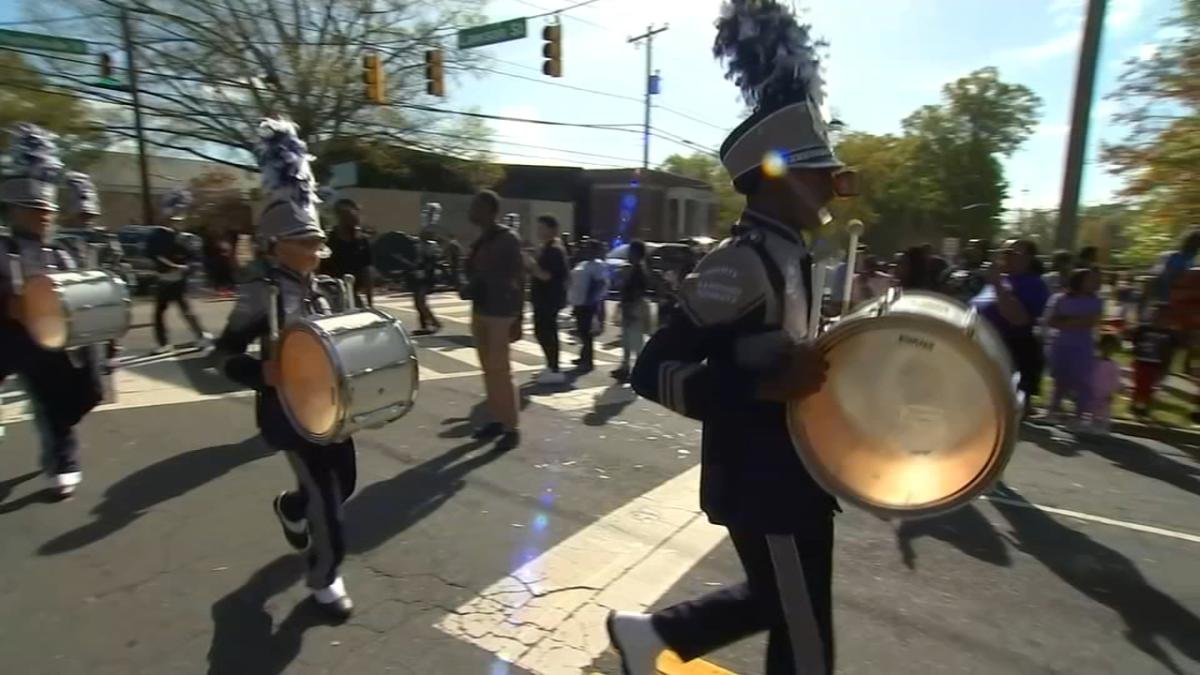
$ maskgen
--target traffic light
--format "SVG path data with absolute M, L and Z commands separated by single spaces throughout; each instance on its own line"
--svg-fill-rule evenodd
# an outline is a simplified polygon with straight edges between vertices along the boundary
M 382 105 L 386 103 L 386 93 L 384 75 L 381 59 L 377 53 L 371 52 L 363 55 L 363 72 L 362 76 L 365 87 L 366 99 L 372 103 Z
M 427 93 L 430 95 L 441 97 L 445 96 L 444 81 L 443 53 L 441 49 L 427 50 L 425 56 L 426 67 Z
M 562 49 L 561 45 L 562 35 L 561 23 L 546 26 L 543 30 L 543 39 L 545 43 L 543 49 L 543 55 L 546 59 L 543 66 L 543 74 L 557 78 L 562 77 Z
M 113 69 L 111 56 L 107 53 L 101 53 L 99 65 L 100 75 L 100 79 L 108 80 L 113 78 Z

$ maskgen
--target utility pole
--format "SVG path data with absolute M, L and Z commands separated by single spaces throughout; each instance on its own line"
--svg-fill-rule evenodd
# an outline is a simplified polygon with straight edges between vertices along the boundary
M 653 37 L 658 34 L 668 30 L 669 26 L 665 25 L 659 28 L 655 28 L 651 24 L 645 33 L 628 39 L 628 43 L 635 43 L 645 40 L 646 44 L 645 100 L 644 129 L 643 170 L 648 169 L 650 134 L 651 106 L 652 86 L 651 88 Z
M 1107 0 L 1089 0 L 1075 87 L 1071 129 L 1069 137 L 1063 187 L 1059 210 L 1059 220 L 1055 238 L 1057 247 L 1061 249 L 1074 250 L 1078 223 L 1078 210 L 1087 138 L 1101 38 L 1106 11 Z
M 123 42 L 129 79 L 129 85 L 134 115 L 135 130 L 137 143 L 143 216 L 144 225 L 149 226 L 155 223 L 154 212 L 150 189 L 148 162 L 138 80 L 138 72 L 136 63 L 131 23 L 127 9 L 122 9 L 120 14 Z

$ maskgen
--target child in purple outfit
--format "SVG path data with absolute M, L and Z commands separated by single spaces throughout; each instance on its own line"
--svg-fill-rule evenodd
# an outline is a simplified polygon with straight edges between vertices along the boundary
M 1069 398 L 1073 401 L 1076 419 L 1089 408 L 1093 374 L 1095 368 L 1094 331 L 1102 315 L 1103 304 L 1096 294 L 1099 284 L 1099 275 L 1095 270 L 1082 269 L 1072 272 L 1065 292 L 1054 295 L 1048 304 L 1045 314 L 1045 325 L 1047 329 L 1046 347 L 1050 373 L 1054 381 L 1054 390 L 1048 412 L 1052 418 L 1060 416 L 1063 400 Z

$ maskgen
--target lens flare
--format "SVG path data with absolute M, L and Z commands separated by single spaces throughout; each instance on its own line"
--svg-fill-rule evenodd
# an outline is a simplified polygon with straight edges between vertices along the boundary
M 765 176 L 771 178 L 778 178 L 783 176 L 786 172 L 787 167 L 782 153 L 776 150 L 771 150 L 766 153 L 762 161 L 762 171 Z

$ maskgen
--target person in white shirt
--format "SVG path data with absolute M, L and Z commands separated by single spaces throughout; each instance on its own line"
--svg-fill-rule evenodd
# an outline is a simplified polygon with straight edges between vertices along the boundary
M 568 300 L 572 307 L 581 344 L 581 353 L 577 362 L 577 370 L 583 374 L 594 369 L 593 355 L 594 349 L 594 339 L 593 324 L 600 306 L 607 294 L 609 282 L 607 269 L 601 258 L 603 251 L 601 242 L 589 239 L 580 242 L 581 261 L 572 269 L 568 291 Z

